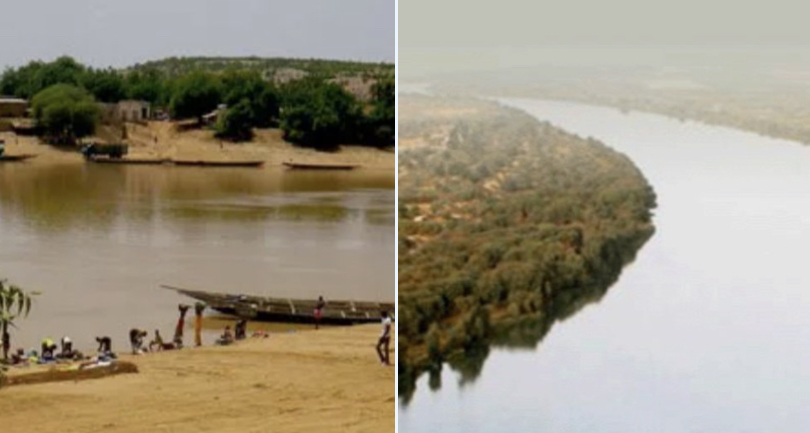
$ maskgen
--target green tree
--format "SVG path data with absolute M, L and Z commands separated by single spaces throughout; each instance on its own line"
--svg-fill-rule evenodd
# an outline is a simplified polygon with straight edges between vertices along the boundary
M 240 70 L 231 70 L 222 75 L 222 88 L 223 102 L 229 106 L 233 106 L 247 100 L 249 107 L 251 124 L 255 127 L 268 127 L 276 123 L 279 115 L 279 101 L 277 89 L 257 72 Z
M 338 85 L 315 79 L 305 79 L 286 85 L 282 92 L 281 125 L 285 139 L 297 144 L 321 150 L 335 150 L 341 142 L 349 142 L 356 141 L 359 121 L 362 115 L 360 106 L 355 98 Z
M 125 99 L 126 95 L 126 91 L 123 77 L 117 72 L 111 69 L 103 70 L 93 70 L 91 69 L 87 71 L 82 79 L 82 85 L 98 100 L 103 102 L 112 103 Z
M 130 99 L 147 101 L 153 104 L 167 105 L 171 98 L 167 91 L 166 81 L 162 74 L 156 69 L 148 68 L 131 72 L 126 77 L 124 86 L 127 97 Z
M 365 136 L 363 141 L 367 144 L 374 146 L 381 147 L 393 146 L 395 143 L 394 131 L 395 127 L 395 107 L 396 103 L 395 86 L 395 81 L 391 78 L 385 78 L 380 80 L 372 86 L 372 110 L 366 120 Z
M 81 80 L 85 73 L 85 67 L 69 56 L 62 56 L 52 62 L 43 64 L 36 72 L 34 78 L 35 85 L 33 95 L 44 89 L 57 84 L 70 84 L 76 86 L 81 85 Z
M 197 118 L 201 123 L 203 115 L 215 109 L 220 102 L 221 98 L 221 87 L 219 82 L 213 75 L 202 72 L 193 72 L 179 79 L 173 92 L 170 104 L 170 111 L 173 117 L 181 119 L 186 118 Z
M 39 295 L 37 292 L 27 293 L 18 287 L 10 284 L 5 280 L 0 280 L 0 335 L 2 335 L 2 340 L 3 360 L 8 360 L 8 353 L 11 347 L 11 340 L 9 330 L 10 327 L 16 327 L 14 322 L 17 318 L 21 318 L 27 317 L 31 309 L 33 296 Z
M 47 138 L 51 141 L 58 144 L 74 144 L 77 139 L 93 134 L 99 119 L 100 109 L 90 94 L 84 89 L 65 84 L 58 84 L 45 89 L 33 97 L 32 104 L 35 119 Z
M 249 99 L 242 99 L 240 102 L 228 108 L 222 116 L 217 126 L 217 136 L 223 138 L 235 141 L 248 141 L 252 139 L 253 135 L 252 127 L 253 123 L 251 105 Z
M 29 98 L 39 91 L 40 88 L 36 81 L 36 76 L 39 69 L 43 67 L 43 62 L 33 61 L 19 68 L 10 68 L 5 70 L 0 81 L 0 94 L 11 95 L 23 98 Z
M 62 56 L 51 62 L 47 63 L 36 61 L 30 62 L 26 65 L 16 69 L 7 69 L 0 80 L 0 93 L 25 98 L 30 98 L 44 89 L 55 84 L 65 84 L 80 85 L 87 69 L 72 58 L 67 56 Z

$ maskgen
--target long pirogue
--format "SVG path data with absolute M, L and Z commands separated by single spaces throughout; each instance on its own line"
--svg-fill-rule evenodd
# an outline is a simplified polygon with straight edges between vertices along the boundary
M 273 322 L 302 323 L 315 323 L 314 311 L 317 303 L 317 299 L 303 299 L 275 298 L 245 295 L 240 295 L 192 290 L 163 285 L 163 287 L 206 303 L 211 308 L 224 314 L 236 316 L 251 320 Z M 381 311 L 387 311 L 390 315 L 395 313 L 395 303 L 384 303 L 361 301 L 333 300 L 327 300 L 320 323 L 335 325 L 348 325 L 381 321 Z
M 6 155 L 0 155 L 0 162 L 20 162 L 35 158 L 38 155 L 34 154 Z
M 353 170 L 360 167 L 359 165 L 345 164 L 307 164 L 303 163 L 283 162 L 283 165 L 290 169 L 303 170 Z

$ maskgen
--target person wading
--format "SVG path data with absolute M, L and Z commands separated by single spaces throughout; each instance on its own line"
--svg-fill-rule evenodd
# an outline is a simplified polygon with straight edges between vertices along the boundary
M 178 307 L 180 314 L 176 327 L 174 335 L 173 341 L 175 345 L 178 349 L 183 347 L 183 337 L 185 320 L 185 316 L 190 306 L 182 304 L 179 304 Z
M 195 305 L 195 322 L 194 326 L 195 334 L 195 346 L 200 347 L 202 344 L 202 340 L 201 336 L 202 328 L 202 316 L 203 312 L 206 307 L 204 303 L 198 301 Z

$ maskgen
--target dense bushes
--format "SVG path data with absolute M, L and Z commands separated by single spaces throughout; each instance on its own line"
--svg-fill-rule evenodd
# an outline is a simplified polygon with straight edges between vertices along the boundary
M 177 80 L 169 106 L 171 115 L 175 118 L 197 118 L 201 120 L 202 116 L 216 109 L 219 103 L 222 99 L 222 94 L 221 83 L 214 76 L 201 72 L 193 72 Z
M 436 145 L 401 150 L 399 188 L 399 316 L 401 377 L 410 378 L 447 360 L 472 378 L 480 369 L 490 343 L 512 344 L 511 338 L 519 335 L 519 345 L 536 344 L 555 320 L 570 315 L 586 303 L 598 299 L 653 232 L 651 210 L 655 205 L 655 195 L 641 174 L 627 158 L 599 143 L 574 137 L 517 111 L 478 104 L 452 108 L 462 114 L 432 121 L 419 120 L 419 127 L 412 126 L 401 113 L 401 139 L 419 139 L 427 144 L 442 134 L 445 138 Z M 428 118 L 433 108 L 440 114 L 450 111 L 446 104 L 426 100 L 422 112 Z M 401 382 L 405 391 L 413 387 Z
M 281 112 L 281 127 L 286 140 L 321 150 L 333 150 L 343 143 L 350 142 L 356 137 L 361 117 L 361 108 L 357 101 L 339 85 L 313 79 L 304 79 L 287 84 L 283 93 Z

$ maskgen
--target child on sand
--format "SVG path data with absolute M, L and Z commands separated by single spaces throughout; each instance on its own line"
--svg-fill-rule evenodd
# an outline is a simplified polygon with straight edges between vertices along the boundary
M 216 341 L 216 344 L 221 345 L 229 345 L 233 343 L 234 339 L 230 326 L 226 326 L 224 331 L 220 338 Z
M 155 351 L 168 350 L 172 350 L 176 348 L 176 345 L 173 343 L 165 343 L 160 333 L 156 328 L 155 332 L 155 336 L 153 340 L 149 344 L 149 351 L 151 352 Z

